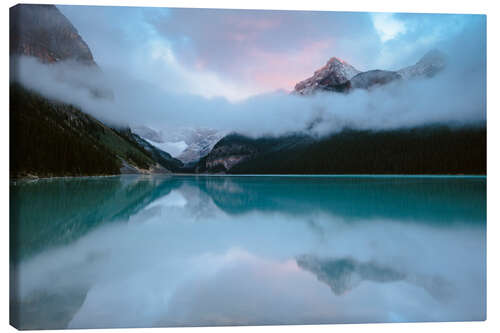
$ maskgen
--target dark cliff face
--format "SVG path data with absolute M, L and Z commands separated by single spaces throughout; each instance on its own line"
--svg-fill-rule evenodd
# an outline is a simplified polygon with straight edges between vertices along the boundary
M 102 75 L 102 72 L 94 60 L 91 50 L 70 21 L 53 5 L 41 5 L 20 4 L 10 8 L 10 60 L 11 80 L 18 81 L 18 71 L 21 65 L 19 56 L 35 57 L 43 63 L 47 64 L 65 61 L 69 61 L 95 69 L 95 75 Z M 92 97 L 114 100 L 114 93 L 112 87 L 98 86 L 90 81 L 67 79 L 62 75 L 61 79 L 75 88 L 88 90 Z
M 73 59 L 81 63 L 96 66 L 93 56 L 88 46 L 68 19 L 53 5 L 20 4 L 15 6 L 10 9 L 10 54 L 32 56 L 40 59 L 42 62 L 49 63 L 65 60 Z

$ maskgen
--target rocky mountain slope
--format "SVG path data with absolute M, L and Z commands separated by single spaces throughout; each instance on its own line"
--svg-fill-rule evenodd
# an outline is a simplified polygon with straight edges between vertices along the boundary
M 293 93 L 301 95 L 310 95 L 321 91 L 348 92 L 354 89 L 368 89 L 389 83 L 395 80 L 404 79 L 412 79 L 420 77 L 432 77 L 446 67 L 446 58 L 445 54 L 438 50 L 432 50 L 428 52 L 415 64 L 396 71 L 379 70 L 379 69 L 361 72 L 348 63 L 337 58 L 331 58 L 325 66 L 315 72 L 313 76 L 305 80 L 298 83 L 295 87 Z
M 197 162 L 211 151 L 214 146 L 226 133 L 218 130 L 207 128 L 199 128 L 183 127 L 165 132 L 155 130 L 146 126 L 137 126 L 132 129 L 132 131 L 147 140 L 149 144 L 170 153 L 185 164 L 190 165 Z
M 96 65 L 91 52 L 88 46 L 68 19 L 53 5 L 18 4 L 10 9 L 10 53 L 36 57 L 44 62 L 50 63 L 64 60 L 73 59 L 81 63 L 92 65 Z
M 271 138 L 250 138 L 233 133 L 220 140 L 206 157 L 201 159 L 194 169 L 195 172 L 248 174 L 486 174 L 486 127 L 483 121 L 469 126 L 453 127 L 439 124 L 419 127 L 377 131 L 346 129 L 327 137 L 317 138 L 306 135 L 288 135 Z M 446 66 L 446 58 L 443 53 L 433 50 L 424 55 L 416 64 L 397 71 L 375 70 L 360 72 L 346 62 L 333 58 L 310 78 L 297 84 L 294 93 L 301 95 L 310 95 L 320 91 L 327 91 L 348 93 L 354 89 L 372 89 L 388 83 L 417 78 L 431 78 Z
M 350 81 L 350 89 L 369 89 L 376 86 L 387 84 L 393 81 L 398 80 L 402 78 L 402 76 L 396 72 L 391 71 L 377 70 L 372 70 L 360 73 L 353 77 Z
M 103 74 L 94 59 L 91 50 L 68 19 L 53 5 L 20 4 L 10 8 L 10 34 L 11 76 L 15 76 L 19 63 L 19 56 L 27 56 L 36 58 L 43 63 L 54 63 L 62 61 L 73 61 L 77 64 L 91 67 L 97 76 Z M 63 82 L 77 88 L 83 88 L 89 91 L 93 97 L 114 100 L 114 93 L 112 87 L 98 86 L 93 83 L 80 80 L 69 79 L 61 72 L 59 79 Z
M 315 72 L 313 76 L 296 84 L 293 92 L 300 95 L 309 95 L 319 90 L 333 90 L 335 91 L 342 90 L 344 85 L 353 77 L 361 72 L 348 63 L 336 57 L 332 57 L 327 63 L 327 64 Z
M 190 164 L 195 163 L 208 154 L 219 140 L 227 133 L 216 130 L 207 128 L 198 128 L 196 129 L 186 129 L 183 133 L 184 142 L 186 142 L 187 146 L 177 158 L 184 162 L 186 164 Z
M 162 166 L 167 169 L 174 172 L 179 170 L 183 167 L 183 163 L 178 159 L 174 158 L 168 153 L 156 147 L 140 136 L 134 133 L 128 128 L 126 130 L 126 135 L 133 140 L 148 152 L 150 153 L 154 160 L 158 162 Z

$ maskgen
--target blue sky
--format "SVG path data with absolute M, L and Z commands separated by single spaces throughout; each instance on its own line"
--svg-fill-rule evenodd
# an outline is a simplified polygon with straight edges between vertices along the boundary
M 457 40 L 468 34 L 473 34 L 468 42 L 476 45 L 464 45 L 464 52 L 470 52 L 470 48 L 485 49 L 485 17 L 478 15 L 412 14 L 284 11 L 225 10 L 86 6 L 57 6 L 69 18 L 89 45 L 100 67 L 124 70 L 137 78 L 159 86 L 168 91 L 195 94 L 207 97 L 221 96 L 231 100 L 239 100 L 258 94 L 282 89 L 291 91 L 295 83 L 310 76 L 332 56 L 339 57 L 361 70 L 376 69 L 396 69 L 415 63 L 424 53 L 433 48 L 439 48 L 449 52 L 455 52 Z

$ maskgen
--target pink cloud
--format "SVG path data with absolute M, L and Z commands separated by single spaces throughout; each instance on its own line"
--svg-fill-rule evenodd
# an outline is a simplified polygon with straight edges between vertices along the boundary
M 275 11 L 192 9 L 172 9 L 169 16 L 152 19 L 153 25 L 161 35 L 170 41 L 175 55 L 183 65 L 194 70 L 208 70 L 216 73 L 222 78 L 227 78 L 234 82 L 257 87 L 259 91 L 270 91 L 278 89 L 292 89 L 295 83 L 310 76 L 332 56 L 344 57 L 346 51 L 340 52 L 338 40 L 347 38 L 352 41 L 352 34 L 357 34 L 371 24 L 370 18 L 364 15 L 348 13 Z
M 261 86 L 271 90 L 282 89 L 291 90 L 297 82 L 312 75 L 312 73 L 327 61 L 329 57 L 329 52 L 333 49 L 334 43 L 332 39 L 324 39 L 326 40 L 314 41 L 307 43 L 300 49 L 295 52 L 267 52 L 264 50 L 255 48 L 250 52 L 251 57 L 255 58 L 259 66 L 248 69 L 248 78 L 254 81 Z

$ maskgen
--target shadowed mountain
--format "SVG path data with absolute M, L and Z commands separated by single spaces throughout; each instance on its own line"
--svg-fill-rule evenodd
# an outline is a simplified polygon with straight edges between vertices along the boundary
M 129 139 L 122 131 L 111 128 L 89 115 L 82 112 L 72 105 L 50 101 L 36 93 L 28 90 L 17 84 L 12 84 L 10 91 L 10 173 L 12 177 L 35 176 L 41 177 L 66 176 L 105 175 L 124 173 L 145 173 L 168 172 L 152 155 L 134 140 Z
M 240 174 L 486 174 L 486 127 L 481 124 L 466 127 L 428 126 L 406 129 L 384 130 L 355 130 L 347 129 L 328 137 L 317 139 L 304 135 L 294 135 L 271 138 L 259 138 L 255 139 L 235 134 L 229 135 L 220 140 L 206 157 L 200 160 L 194 171 L 198 172 Z
M 68 19 L 53 5 L 18 4 L 10 9 L 10 53 L 36 57 L 44 62 L 49 63 L 67 60 L 75 60 L 81 63 L 96 66 L 93 56 L 88 46 Z
M 369 89 L 378 86 L 387 84 L 393 81 L 399 80 L 403 77 L 396 72 L 379 70 L 372 70 L 370 71 L 362 72 L 353 77 L 350 81 L 351 87 L 353 89 Z
M 71 105 L 47 99 L 39 94 L 22 87 L 18 82 L 19 56 L 32 56 L 44 63 L 52 63 L 64 61 L 74 61 L 67 64 L 86 65 L 101 73 L 94 60 L 91 51 L 68 19 L 53 5 L 18 5 L 10 8 L 10 21 L 11 25 L 10 38 L 11 83 L 10 92 L 10 130 L 11 159 L 10 172 L 12 177 L 35 176 L 41 177 L 60 176 L 106 175 L 124 173 L 161 173 L 173 171 L 183 164 L 161 150 L 143 144 L 143 140 L 131 138 L 127 129 L 114 129 Z M 62 72 L 60 76 L 65 83 L 87 89 L 93 98 L 113 98 L 113 93 L 111 89 L 101 87 L 97 88 L 85 80 L 76 82 L 70 81 L 66 82 Z
M 36 58 L 43 63 L 47 64 L 65 61 L 80 65 L 86 65 L 99 76 L 102 72 L 94 60 L 91 50 L 72 24 L 59 10 L 55 5 L 19 4 L 10 9 L 10 48 L 11 76 L 16 77 L 19 64 L 19 56 L 26 56 Z M 65 80 L 63 75 L 59 78 L 77 88 L 82 88 L 88 90 L 92 97 L 114 100 L 114 93 L 111 87 L 97 86 L 92 83 L 80 80 Z
M 311 137 L 304 135 L 289 135 L 277 138 L 267 137 L 255 139 L 237 134 L 229 134 L 220 140 L 214 147 L 208 155 L 201 159 L 195 167 L 195 171 L 200 173 L 205 172 L 225 172 L 232 169 L 235 166 L 246 161 L 250 161 L 257 157 L 262 158 L 272 154 L 277 154 L 299 148 L 305 147 L 313 141 Z

